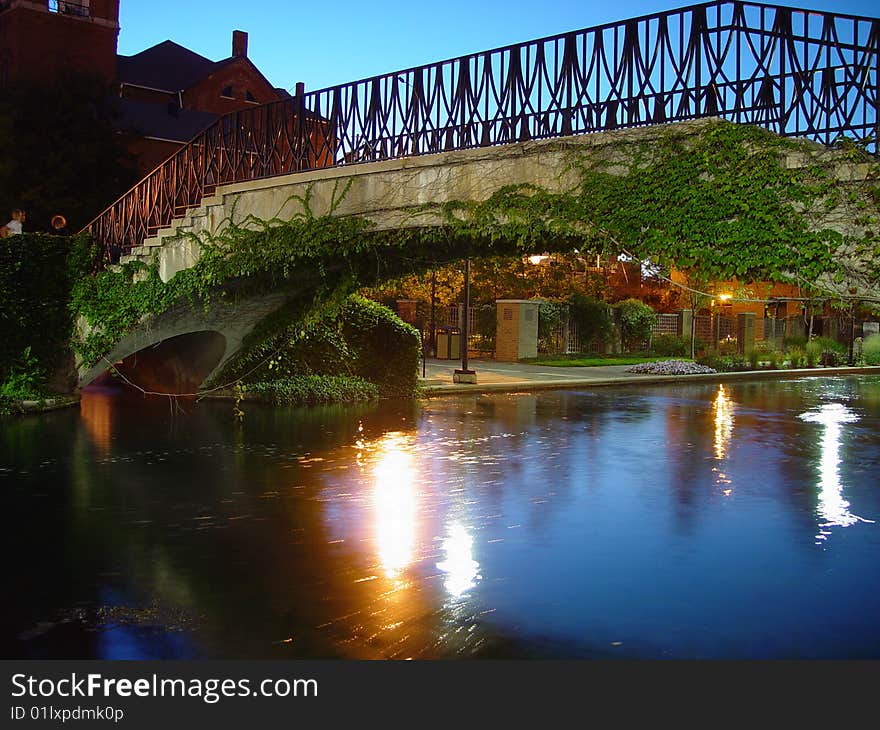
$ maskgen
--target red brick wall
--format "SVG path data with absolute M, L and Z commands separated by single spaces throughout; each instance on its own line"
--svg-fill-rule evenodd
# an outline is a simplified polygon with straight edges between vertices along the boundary
M 92 0 L 92 18 L 84 19 L 17 4 L 0 14 L 0 52 L 7 60 L 9 82 L 22 81 L 51 82 L 66 70 L 98 74 L 109 82 L 114 78 L 116 61 L 118 0 Z M 108 14 L 102 19 L 101 13 Z
M 122 94 L 124 98 L 158 104 L 165 106 L 171 102 L 177 102 L 178 98 L 177 94 L 151 90 L 133 86 L 127 85 L 122 88 Z
M 279 96 L 272 86 L 267 82 L 248 59 L 242 58 L 231 61 L 183 93 L 184 108 L 222 114 L 278 100 Z M 232 99 L 222 96 L 223 89 L 232 86 Z M 257 103 L 246 101 L 246 94 L 249 90 Z
M 162 141 L 144 138 L 132 140 L 127 150 L 136 157 L 136 164 L 140 176 L 144 177 L 157 167 L 182 146 L 174 142 Z

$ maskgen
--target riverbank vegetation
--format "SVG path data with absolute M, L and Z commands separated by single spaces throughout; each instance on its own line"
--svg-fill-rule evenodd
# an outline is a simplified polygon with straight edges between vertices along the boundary
M 358 295 L 352 295 L 336 310 L 303 326 L 298 323 L 289 325 L 273 336 L 263 339 L 234 360 L 214 381 L 219 382 L 235 380 L 239 384 L 247 397 L 283 404 L 318 404 L 367 400 L 379 397 L 411 397 L 416 394 L 421 343 L 418 331 L 404 322 L 388 308 Z

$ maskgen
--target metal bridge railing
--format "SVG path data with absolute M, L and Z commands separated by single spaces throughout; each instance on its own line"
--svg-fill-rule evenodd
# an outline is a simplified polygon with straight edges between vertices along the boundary
M 483 52 L 311 92 L 298 94 L 290 99 L 226 115 L 196 137 L 86 226 L 113 260 L 148 237 L 221 185 L 316 168 L 715 116 L 739 123 L 760 125 L 784 136 L 804 136 L 828 145 L 844 134 L 877 149 L 880 19 L 736 1 L 719 1 L 673 10 Z

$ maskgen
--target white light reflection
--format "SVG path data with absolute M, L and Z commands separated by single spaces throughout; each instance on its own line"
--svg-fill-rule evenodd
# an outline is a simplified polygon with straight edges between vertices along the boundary
M 377 458 L 374 469 L 374 484 L 373 501 L 375 513 L 375 536 L 379 561 L 389 579 L 397 578 L 402 570 L 412 562 L 415 548 L 417 508 L 416 477 L 412 455 L 413 441 L 401 432 L 386 433 L 374 446 L 377 452 Z
M 853 514 L 849 510 L 850 503 L 843 498 L 839 466 L 842 429 L 840 424 L 857 422 L 859 417 L 843 405 L 838 403 L 824 404 L 818 411 L 802 413 L 799 417 L 806 422 L 818 423 L 823 426 L 821 448 L 818 513 L 825 521 L 819 524 L 820 531 L 816 537 L 818 545 L 831 534 L 827 527 L 847 527 L 859 522 L 873 522 Z
M 451 597 L 458 598 L 475 585 L 476 581 L 480 579 L 479 570 L 479 563 L 473 559 L 473 540 L 463 525 L 456 523 L 449 528 L 449 536 L 443 541 L 443 549 L 446 555 L 446 561 L 437 563 L 437 567 L 446 574 L 444 585 Z
M 727 394 L 723 385 L 719 385 L 718 393 L 713 405 L 714 417 L 714 451 L 716 459 L 721 460 L 726 456 L 728 446 L 732 436 L 733 428 L 733 402 Z
M 714 453 L 716 461 L 722 461 L 726 457 L 732 436 L 734 421 L 733 415 L 734 409 L 734 403 L 727 393 L 723 385 L 719 385 L 716 398 L 713 404 L 714 422 Z M 731 480 L 723 470 L 717 466 L 712 468 L 716 483 L 721 489 L 722 496 L 729 497 L 732 493 Z

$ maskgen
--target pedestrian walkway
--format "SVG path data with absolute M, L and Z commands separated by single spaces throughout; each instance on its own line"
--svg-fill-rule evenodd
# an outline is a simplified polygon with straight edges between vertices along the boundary
M 424 394 L 431 395 L 476 392 L 505 392 L 562 388 L 596 387 L 683 381 L 690 382 L 707 381 L 714 382 L 743 379 L 809 377 L 867 373 L 880 374 L 880 368 L 874 367 L 861 368 L 853 367 L 737 372 L 696 375 L 645 375 L 626 372 L 628 365 L 585 367 L 551 367 L 520 363 L 497 362 L 493 360 L 469 359 L 469 368 L 477 372 L 477 384 L 460 384 L 452 382 L 454 370 L 461 367 L 460 361 L 429 359 L 425 361 L 425 377 L 420 379 Z

